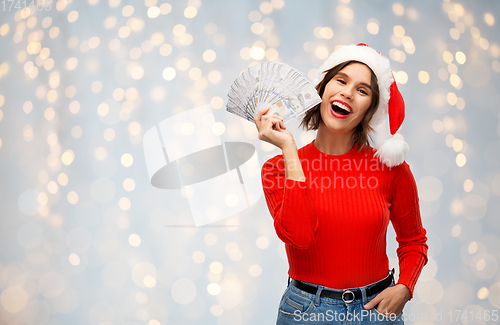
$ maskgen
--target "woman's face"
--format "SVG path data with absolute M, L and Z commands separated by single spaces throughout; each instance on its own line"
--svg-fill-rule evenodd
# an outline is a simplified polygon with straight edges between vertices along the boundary
M 371 71 L 366 65 L 359 63 L 352 63 L 341 70 L 328 82 L 323 93 L 320 111 L 323 123 L 332 133 L 343 133 L 353 131 L 357 125 L 361 122 L 372 101 L 371 80 Z

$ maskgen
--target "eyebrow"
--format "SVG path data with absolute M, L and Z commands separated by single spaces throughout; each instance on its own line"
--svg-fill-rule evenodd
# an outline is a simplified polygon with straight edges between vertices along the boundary
M 350 77 L 346 74 L 342 72 L 338 72 L 337 75 L 340 75 L 346 78 L 348 78 Z M 360 84 L 366 87 L 371 90 L 371 86 L 368 84 L 363 82 Z

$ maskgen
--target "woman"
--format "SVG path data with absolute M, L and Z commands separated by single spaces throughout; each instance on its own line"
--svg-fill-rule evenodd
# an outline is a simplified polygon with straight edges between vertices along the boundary
M 262 168 L 262 181 L 267 204 L 273 218 L 277 235 L 285 244 L 289 265 L 289 282 L 279 306 L 277 324 L 295 324 L 313 321 L 317 324 L 343 324 L 347 321 L 357 324 L 403 324 L 402 310 L 413 295 L 414 287 L 423 267 L 427 262 L 426 232 L 421 223 L 416 185 L 408 164 L 404 161 L 408 148 L 404 141 L 392 138 L 372 149 L 369 143 L 370 135 L 378 123 L 389 113 L 391 135 L 399 129 L 404 117 L 404 103 L 394 81 L 388 60 L 367 45 L 360 44 L 342 47 L 331 55 L 320 70 L 316 88 L 323 102 L 306 112 L 300 124 L 308 130 L 318 130 L 315 140 L 298 150 L 294 139 L 279 117 L 264 115 L 269 109 L 261 110 L 254 119 L 261 139 L 279 147 L 283 153 L 268 160 Z M 389 221 L 393 224 L 399 245 L 397 250 L 400 273 L 395 285 L 386 254 L 386 233 Z

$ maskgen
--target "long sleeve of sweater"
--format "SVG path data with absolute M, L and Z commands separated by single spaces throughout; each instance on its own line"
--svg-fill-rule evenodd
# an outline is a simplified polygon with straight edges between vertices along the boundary
M 399 263 L 400 271 L 399 279 L 397 284 L 403 284 L 409 288 L 411 295 L 410 301 L 413 297 L 414 288 L 421 271 L 428 260 L 427 255 L 428 246 L 426 243 L 427 239 L 425 230 L 422 225 L 419 206 L 419 201 L 416 183 L 408 165 L 405 161 L 402 165 L 396 167 L 396 172 L 392 184 L 392 200 L 390 210 L 390 218 L 395 230 L 397 236 L 396 239 L 399 245 L 397 251 Z
M 284 160 L 282 154 L 270 159 L 263 165 L 261 173 L 263 188 L 268 208 L 273 218 L 275 230 L 279 238 L 285 243 L 300 249 L 308 248 L 315 242 L 318 225 L 318 219 L 315 212 L 313 201 L 307 178 L 305 182 L 288 179 L 285 178 L 285 171 Z

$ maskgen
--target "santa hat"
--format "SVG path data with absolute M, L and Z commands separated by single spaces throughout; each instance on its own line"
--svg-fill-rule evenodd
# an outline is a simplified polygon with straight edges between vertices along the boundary
M 406 158 L 409 150 L 408 144 L 404 141 L 393 136 L 399 129 L 404 119 L 404 101 L 398 89 L 391 70 L 389 60 L 373 49 L 365 44 L 361 43 L 357 45 L 350 45 L 344 46 L 332 53 L 319 69 L 313 84 L 318 84 L 323 78 L 326 71 L 344 62 L 353 60 L 361 62 L 367 65 L 373 71 L 377 78 L 379 89 L 379 102 L 377 110 L 369 124 L 374 130 L 380 124 L 387 115 L 389 116 L 390 132 L 392 136 L 388 139 L 377 143 L 375 146 L 376 151 L 375 156 L 379 158 L 383 163 L 390 167 L 396 166 L 402 164 Z

